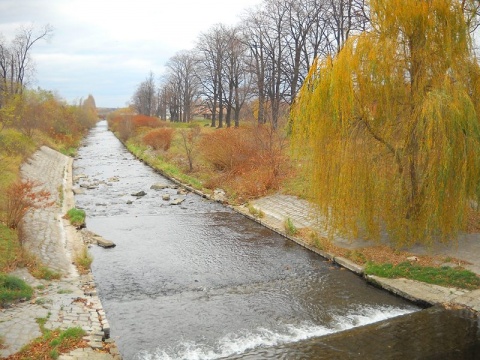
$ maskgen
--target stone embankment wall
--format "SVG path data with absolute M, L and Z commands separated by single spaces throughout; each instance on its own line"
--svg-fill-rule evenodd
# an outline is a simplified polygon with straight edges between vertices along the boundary
M 5 347 L 0 350 L 0 356 L 7 356 L 16 352 L 22 347 L 41 334 L 36 318 L 48 318 L 45 327 L 49 329 L 76 327 L 82 327 L 87 333 L 85 338 L 89 347 L 77 349 L 68 354 L 61 355 L 60 359 L 120 359 L 121 357 L 115 344 L 110 338 L 110 328 L 100 301 L 97 295 L 92 274 L 80 275 L 73 265 L 74 258 L 85 246 L 82 234 L 63 217 L 70 208 L 74 207 L 74 198 L 72 190 L 72 159 L 44 146 L 31 157 L 21 168 L 22 178 L 32 180 L 51 193 L 55 205 L 44 209 L 38 209 L 27 214 L 22 225 L 22 234 L 25 248 L 37 257 L 45 266 L 62 274 L 61 279 L 49 281 L 35 279 L 23 268 L 14 273 L 35 287 L 35 296 L 31 301 L 17 304 L 0 312 L 0 333 L 3 337 Z

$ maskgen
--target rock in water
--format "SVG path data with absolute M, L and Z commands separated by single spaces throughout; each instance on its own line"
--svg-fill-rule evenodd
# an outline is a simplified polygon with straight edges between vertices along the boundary
M 112 248 L 116 246 L 116 244 L 109 240 L 103 238 L 103 237 L 96 235 L 98 236 L 94 236 L 95 241 L 96 241 L 98 246 L 105 248 Z
M 167 186 L 169 185 L 159 183 L 157 184 L 153 184 L 150 188 L 150 189 L 157 190 L 162 190 L 169 187 Z
M 143 191 L 140 191 L 136 193 L 132 193 L 131 195 L 137 197 L 141 197 L 146 195 L 146 192 L 142 190 Z
M 173 200 L 170 203 L 170 205 L 178 205 L 182 203 L 185 199 L 183 198 L 177 198 Z
M 85 190 L 81 188 L 73 188 L 72 190 L 74 194 L 74 195 L 78 195 L 85 194 Z

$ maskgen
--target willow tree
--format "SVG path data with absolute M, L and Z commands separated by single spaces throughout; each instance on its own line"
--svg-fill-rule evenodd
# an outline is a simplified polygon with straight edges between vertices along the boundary
M 379 239 L 384 232 L 399 246 L 417 242 L 430 243 L 436 239 L 448 242 L 466 225 L 466 207 L 478 198 L 480 170 L 480 133 L 479 129 L 480 69 L 472 53 L 466 14 L 461 10 L 466 0 L 370 0 L 371 26 L 370 30 L 348 40 L 338 56 L 314 63 L 292 110 L 292 142 L 296 155 L 306 160 L 304 168 L 309 177 L 313 197 L 324 214 L 329 227 L 351 236 L 365 235 Z

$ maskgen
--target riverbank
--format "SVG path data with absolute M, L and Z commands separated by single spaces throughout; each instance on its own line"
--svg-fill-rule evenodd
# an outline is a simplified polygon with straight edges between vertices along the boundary
M 403 278 L 389 279 L 365 274 L 365 267 L 335 253 L 319 249 L 309 244 L 303 238 L 286 235 L 285 223 L 289 218 L 298 229 L 306 228 L 315 230 L 321 234 L 322 230 L 321 225 L 313 215 L 311 206 L 307 201 L 291 196 L 277 194 L 252 201 L 250 205 L 265 215 L 261 218 L 255 217 L 250 212 L 248 207 L 244 206 L 233 207 L 238 211 L 250 218 L 289 238 L 293 241 L 303 246 L 325 258 L 365 278 L 367 282 L 423 306 L 452 304 L 470 308 L 475 311 L 480 311 L 480 289 L 471 291 L 457 288 L 440 286 Z M 480 251 L 480 239 L 469 237 L 461 238 L 457 245 L 447 246 L 439 245 L 435 248 L 428 250 L 418 247 L 410 251 L 417 251 L 418 257 L 428 251 L 432 254 L 441 255 L 446 258 L 455 258 L 465 262 L 465 267 L 480 276 L 480 259 L 477 255 Z M 348 242 L 344 238 L 335 237 L 332 241 L 336 246 L 352 249 L 370 246 L 373 245 L 361 240 Z
M 365 274 L 365 266 L 360 265 L 349 259 L 334 252 L 323 250 L 310 244 L 301 237 L 289 235 L 285 227 L 285 223 L 290 220 L 293 226 L 300 232 L 304 229 L 312 230 L 317 234 L 327 236 L 321 224 L 314 214 L 313 207 L 305 200 L 292 196 L 280 194 L 276 194 L 251 201 L 247 204 L 235 206 L 224 204 L 234 210 L 327 259 L 347 270 L 351 271 L 362 277 L 369 283 L 422 306 L 442 305 L 447 306 L 451 305 L 464 307 L 480 312 L 480 289 L 472 290 L 441 286 L 403 278 L 391 279 Z M 439 244 L 429 249 L 418 246 L 408 250 L 412 253 L 421 256 L 426 254 L 439 255 L 444 259 L 457 259 L 463 262 L 463 266 L 480 276 L 480 258 L 475 255 L 480 253 L 480 238 L 479 234 L 462 235 L 457 243 L 449 246 Z M 160 171 L 162 175 L 190 191 L 210 200 L 225 203 L 226 198 L 221 191 L 215 191 L 211 194 L 204 193 Z M 337 236 L 332 239 L 332 243 L 337 247 L 354 250 L 376 245 L 363 240 L 350 241 Z M 455 263 L 444 262 L 441 266 L 455 266 Z
M 72 160 L 48 148 L 42 148 L 22 169 L 23 176 L 43 182 L 55 197 L 57 205 L 52 208 L 38 210 L 26 219 L 27 239 L 31 251 L 37 254 L 46 265 L 65 274 L 60 281 L 47 281 L 34 279 L 25 270 L 17 271 L 16 275 L 27 280 L 36 290 L 36 296 L 30 303 L 21 303 L 0 313 L 0 333 L 4 335 L 6 348 L 1 350 L 0 356 L 7 356 L 40 335 L 40 330 L 35 318 L 47 318 L 46 327 L 50 329 L 80 326 L 87 331 L 89 344 L 87 348 L 81 348 L 60 357 L 60 359 L 119 359 L 120 357 L 114 343 L 108 339 L 108 326 L 99 300 L 96 294 L 91 274 L 85 276 L 79 275 L 71 264 L 75 248 L 84 244 L 80 233 L 61 217 L 74 203 L 72 188 Z M 307 202 L 290 196 L 276 195 L 259 199 L 249 204 L 265 214 L 261 219 L 251 215 L 248 206 L 238 206 L 233 209 L 347 269 L 354 271 L 360 276 L 364 276 L 362 267 L 341 256 L 314 248 L 301 239 L 285 234 L 285 219 L 291 219 L 298 228 L 315 226 Z M 480 290 L 470 291 L 432 285 L 404 279 L 384 279 L 365 275 L 367 281 L 386 290 L 422 305 L 444 304 L 454 304 L 480 311 Z M 211 200 L 222 202 L 222 194 L 218 192 L 211 196 L 187 186 L 187 189 Z M 452 255 L 457 256 L 460 252 L 470 252 L 462 242 Z
M 77 349 L 67 354 L 60 355 L 59 359 L 80 359 L 117 360 L 121 358 L 114 342 L 109 339 L 109 324 L 105 317 L 101 303 L 96 293 L 92 274 L 80 275 L 72 264 L 74 256 L 85 245 L 82 235 L 63 217 L 68 209 L 74 207 L 74 198 L 72 190 L 72 159 L 46 147 L 42 147 L 21 167 L 22 178 L 36 181 L 42 184 L 44 188 L 50 192 L 55 205 L 44 209 L 37 209 L 28 214 L 24 220 L 23 231 L 25 247 L 30 253 L 35 254 L 46 267 L 62 274 L 61 280 L 38 280 L 31 276 L 26 269 L 17 269 L 13 274 L 23 279 L 36 290 L 32 301 L 19 303 L 0 311 L 0 333 L 3 338 L 3 347 L 0 351 L 0 357 L 6 357 L 19 351 L 22 347 L 41 335 L 41 329 L 36 319 L 45 319 L 45 328 L 50 330 L 80 327 L 86 332 L 84 348 Z

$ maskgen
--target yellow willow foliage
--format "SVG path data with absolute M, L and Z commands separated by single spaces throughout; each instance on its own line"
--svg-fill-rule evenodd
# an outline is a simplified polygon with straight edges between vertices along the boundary
M 372 31 L 350 38 L 337 56 L 314 63 L 292 110 L 292 142 L 294 153 L 301 159 L 310 182 L 312 196 L 325 216 L 329 227 L 351 237 L 362 235 L 378 239 L 384 231 L 397 246 L 409 245 L 418 242 L 430 244 L 435 240 L 450 241 L 464 227 L 466 207 L 470 200 L 477 200 L 480 177 L 480 133 L 479 126 L 480 72 L 478 64 L 471 54 L 467 27 L 457 0 L 371 0 Z

